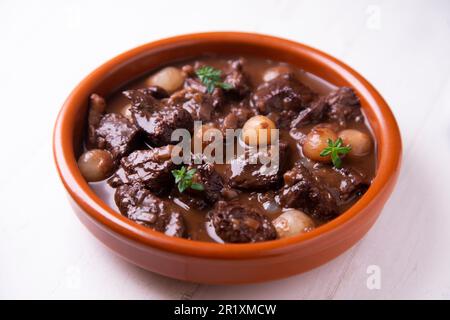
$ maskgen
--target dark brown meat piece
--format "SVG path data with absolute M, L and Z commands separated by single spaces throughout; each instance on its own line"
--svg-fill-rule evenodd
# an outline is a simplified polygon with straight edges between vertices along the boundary
M 138 128 L 131 123 L 124 117 L 118 114 L 108 113 L 110 114 L 105 114 L 106 108 L 106 103 L 103 97 L 93 93 L 90 97 L 88 119 L 88 134 L 87 145 L 88 149 L 98 148 L 108 150 L 112 154 L 114 161 L 129 153 L 136 146 L 138 132 Z
M 291 125 L 292 119 L 293 119 L 299 114 L 297 111 L 291 110 L 284 110 L 280 112 L 272 112 L 268 114 L 267 113 L 267 117 L 271 119 L 275 123 L 277 128 L 282 129 L 289 129 Z
M 270 163 L 264 164 L 259 159 L 266 159 L 272 156 L 272 150 L 276 150 L 269 148 L 266 152 L 260 151 L 256 152 L 251 149 L 247 149 L 242 155 L 232 160 L 230 167 L 231 172 L 229 176 L 229 185 L 234 188 L 253 190 L 266 190 L 272 188 L 280 187 L 282 180 L 282 176 L 284 172 L 287 158 L 288 158 L 288 144 L 281 142 L 279 144 L 279 154 L 278 159 L 273 159 Z M 278 160 L 278 165 L 275 164 L 274 160 Z
M 198 169 L 194 175 L 193 182 L 199 183 L 203 185 L 204 189 L 203 191 L 199 191 L 191 189 L 186 190 L 189 194 L 196 197 L 200 197 L 204 198 L 207 203 L 212 204 L 218 201 L 223 187 L 223 182 L 222 178 L 215 170 L 213 165 L 208 163 L 198 165 L 192 165 L 192 168 Z
M 188 91 L 198 92 L 201 93 L 206 94 L 207 92 L 207 87 L 196 77 L 195 73 L 190 77 L 186 78 L 184 85 L 184 89 Z M 174 93 L 173 96 L 177 96 L 177 93 Z M 220 88 L 215 88 L 218 89 Z
M 343 87 L 328 95 L 327 100 L 327 104 L 329 105 L 328 118 L 333 121 L 337 121 L 341 126 L 345 126 L 347 120 L 358 120 L 357 117 L 362 117 L 360 101 L 358 97 L 355 93 L 353 89 L 347 87 Z
M 361 107 L 359 99 L 351 88 L 346 87 L 342 87 L 331 93 L 325 97 L 321 97 L 312 103 L 311 106 L 300 112 L 296 118 L 291 122 L 291 128 L 298 128 L 307 124 L 314 123 L 318 123 L 324 121 L 335 121 L 341 126 L 345 127 L 347 121 L 359 121 L 363 120 L 363 116 L 361 112 Z
M 245 100 L 236 105 L 232 105 L 227 115 L 223 119 L 221 123 L 221 128 L 225 135 L 226 129 L 235 129 L 242 128 L 246 121 L 250 118 L 255 115 L 255 111 L 248 106 L 248 101 Z
M 171 136 L 174 130 L 179 129 L 185 129 L 192 133 L 193 127 L 193 120 L 190 114 L 186 110 L 179 108 L 166 107 L 153 111 L 151 109 L 139 107 L 138 108 L 132 107 L 131 110 L 136 125 L 142 129 L 146 135 L 147 139 L 152 146 L 162 146 L 179 142 L 177 141 L 172 141 Z
M 366 177 L 361 173 L 353 169 L 349 168 L 343 168 L 339 170 L 343 178 L 340 185 L 340 198 L 346 201 L 351 200 L 362 195 L 366 192 L 370 185 L 370 181 L 367 181 Z
M 249 93 L 251 89 L 251 85 L 250 80 L 243 67 L 245 63 L 244 58 L 228 61 L 228 65 L 222 71 L 222 79 L 224 83 L 228 84 L 232 87 L 226 90 L 216 87 L 215 91 L 217 90 L 228 97 L 241 99 Z M 196 70 L 206 66 L 205 64 L 197 62 L 193 65 L 187 65 L 183 67 L 183 70 L 188 76 L 185 82 L 185 88 L 190 88 L 203 93 L 207 93 L 207 87 L 202 83 L 201 83 L 196 74 Z
M 185 231 L 185 227 L 182 215 L 172 209 L 168 203 L 154 195 L 140 184 L 136 183 L 131 185 L 123 185 L 117 188 L 115 194 L 115 201 L 121 213 L 128 218 L 136 222 L 145 226 L 164 233 L 170 236 L 182 237 Z
M 187 170 L 195 168 L 196 172 L 193 178 L 193 182 L 202 184 L 205 190 L 196 190 L 189 188 L 182 193 L 180 193 L 176 187 L 172 192 L 172 197 L 175 197 L 190 207 L 195 208 L 199 210 L 203 210 L 215 204 L 220 198 L 221 192 L 224 186 L 222 178 L 215 170 L 213 165 L 208 163 L 198 165 L 194 164 L 188 167 Z
M 136 89 L 124 91 L 122 94 L 130 100 L 133 106 L 140 107 L 138 106 L 153 107 L 155 103 L 153 98 L 158 99 L 168 98 L 169 94 L 162 88 L 157 86 L 151 86 L 146 88 Z
M 195 80 L 191 79 L 187 79 L 186 81 L 193 80 L 190 82 L 198 84 L 199 86 L 187 88 L 173 94 L 168 103 L 172 106 L 188 111 L 194 120 L 210 121 L 214 111 L 222 105 L 223 101 L 223 93 L 222 89 L 217 88 L 210 94 L 206 93 L 206 88 Z
M 318 123 L 324 121 L 326 121 L 326 117 L 329 106 L 326 101 L 326 97 L 321 97 L 311 103 L 311 106 L 299 112 L 292 121 L 290 125 L 291 128 L 299 128 L 305 125 L 312 123 Z
M 299 82 L 295 76 L 291 74 L 284 74 L 260 85 L 252 96 L 252 101 L 258 112 L 265 115 L 271 112 L 276 111 L 280 112 L 286 110 L 300 111 L 308 107 L 312 101 L 316 98 L 316 94 L 311 89 Z
M 284 180 L 285 184 L 280 193 L 280 200 L 282 205 L 287 208 L 297 208 L 317 218 L 324 220 L 330 219 L 338 214 L 338 208 L 336 200 L 333 196 L 322 184 L 305 166 L 298 162 L 295 164 L 294 168 L 284 174 Z
M 168 100 L 157 100 L 154 96 L 162 96 L 166 95 L 163 90 L 156 87 L 142 89 L 125 91 L 124 95 L 130 99 L 132 103 L 130 110 L 135 123 L 146 135 L 148 142 L 153 146 L 157 147 L 175 143 L 178 141 L 171 141 L 171 136 L 173 131 L 178 128 L 186 129 L 191 132 L 193 128 L 193 120 L 190 114 L 186 110 L 168 105 Z
M 167 107 L 153 112 L 143 109 L 137 109 L 131 110 L 136 123 L 145 133 L 150 144 L 154 146 L 161 146 L 178 143 L 178 141 L 172 141 L 171 136 L 174 130 L 179 129 L 185 129 L 192 133 L 193 127 L 193 120 L 190 114 L 185 109 Z
M 232 86 L 232 88 L 224 91 L 226 94 L 230 94 L 235 96 L 238 98 L 242 98 L 248 94 L 251 90 L 251 86 L 249 78 L 246 74 L 243 69 L 244 61 L 243 59 L 238 59 L 229 62 L 229 67 L 225 74 L 224 82 Z
M 119 114 L 109 113 L 102 117 L 95 131 L 95 147 L 101 149 L 109 150 L 115 160 L 119 159 L 132 151 L 137 144 L 139 129 L 125 117 Z
M 344 168 L 338 169 L 325 165 L 317 165 L 310 171 L 314 176 L 333 193 L 343 202 L 351 201 L 365 193 L 370 185 L 370 183 L 363 173 L 353 168 Z
M 276 239 L 277 235 L 276 231 L 270 220 L 254 208 L 233 201 L 231 202 L 219 201 L 216 205 L 213 210 L 208 213 L 208 218 L 216 233 L 224 242 L 233 243 L 246 243 L 264 241 Z
M 171 171 L 178 167 L 171 161 L 171 152 L 172 148 L 169 146 L 157 148 L 149 150 L 140 150 L 132 152 L 128 157 L 122 158 L 120 167 L 112 177 L 107 181 L 113 188 L 124 184 L 140 183 L 156 194 L 162 194 L 170 189 L 174 183 L 174 179 Z

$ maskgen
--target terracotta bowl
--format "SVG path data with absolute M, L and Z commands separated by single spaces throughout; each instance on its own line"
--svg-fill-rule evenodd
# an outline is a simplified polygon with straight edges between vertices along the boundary
M 398 176 L 402 150 L 400 133 L 394 117 L 386 102 L 367 80 L 345 64 L 322 52 L 299 43 L 264 35 L 228 32 L 215 32 L 179 36 L 146 44 L 126 52 L 105 63 L 80 82 L 63 105 L 56 122 L 53 140 L 54 157 L 59 174 L 75 211 L 82 223 L 104 244 L 125 259 L 143 268 L 170 277 L 195 282 L 215 284 L 227 284 L 265 281 L 294 275 L 314 268 L 336 257 L 359 241 L 375 222 L 392 191 Z M 195 57 L 206 52 L 253 55 L 287 62 L 314 74 L 338 86 L 349 86 L 355 89 L 362 101 L 362 105 L 377 142 L 378 169 L 373 183 L 361 199 L 347 211 L 332 221 L 308 233 L 285 239 L 251 244 L 220 244 L 195 241 L 170 237 L 134 223 L 107 206 L 90 188 L 78 169 L 75 155 L 79 150 L 86 119 L 88 96 L 94 92 L 107 96 L 131 80 L 141 76 L 153 69 L 176 60 Z

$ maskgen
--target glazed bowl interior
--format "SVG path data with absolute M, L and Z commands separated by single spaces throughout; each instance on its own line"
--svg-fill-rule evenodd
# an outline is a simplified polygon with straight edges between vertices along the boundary
M 362 77 L 349 67 L 330 56 L 319 51 L 295 42 L 263 35 L 225 32 L 227 33 L 208 33 L 175 37 L 147 44 L 124 53 L 109 61 L 94 71 L 77 86 L 66 101 L 58 117 L 54 135 L 54 151 L 55 159 L 60 175 L 67 190 L 76 203 L 93 219 L 112 231 L 117 233 L 132 241 L 180 254 L 203 257 L 232 259 L 257 257 L 276 254 L 278 250 L 300 242 L 313 241 L 328 232 L 334 232 L 364 209 L 372 205 L 381 192 L 387 192 L 384 188 L 390 178 L 396 174 L 400 161 L 401 142 L 397 125 L 391 111 L 377 91 Z M 107 97 L 129 82 L 165 65 L 181 60 L 191 59 L 207 53 L 230 55 L 240 55 L 257 56 L 289 63 L 315 75 L 337 86 L 348 86 L 354 88 L 361 100 L 361 104 L 377 143 L 377 174 L 367 192 L 348 210 L 333 220 L 307 233 L 289 238 L 251 244 L 227 244 L 209 243 L 170 237 L 137 224 L 124 217 L 104 203 L 92 190 L 82 176 L 77 166 L 76 158 L 80 151 L 86 120 L 89 95 L 94 92 Z

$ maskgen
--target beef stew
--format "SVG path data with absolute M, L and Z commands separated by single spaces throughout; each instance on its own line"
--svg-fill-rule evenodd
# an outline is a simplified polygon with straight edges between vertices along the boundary
M 350 87 L 338 88 L 313 75 L 288 64 L 255 57 L 238 57 L 204 56 L 194 60 L 173 64 L 132 82 L 106 99 L 94 93 L 90 96 L 85 151 L 78 159 L 80 170 L 93 189 L 108 205 L 135 222 L 168 235 L 195 240 L 234 243 L 242 243 L 273 240 L 309 231 L 338 216 L 356 202 L 370 186 L 376 170 L 376 145 L 364 116 L 358 96 Z M 171 135 L 178 129 L 184 129 L 191 134 L 193 141 L 199 140 L 203 151 L 219 138 L 207 132 L 222 134 L 224 151 L 230 145 L 242 147 L 243 153 L 227 155 L 224 163 L 211 162 L 205 155 L 192 151 L 187 157 L 190 162 L 178 164 L 172 157 L 177 146 Z M 274 156 L 277 161 L 274 168 L 257 160 Z M 228 131 L 242 129 L 233 139 L 229 140 Z M 196 122 L 201 121 L 201 127 L 195 127 Z M 277 128 L 277 135 L 270 134 Z

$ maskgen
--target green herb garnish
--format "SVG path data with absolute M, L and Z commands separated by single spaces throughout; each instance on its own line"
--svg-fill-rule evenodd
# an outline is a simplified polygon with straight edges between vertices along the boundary
M 346 146 L 343 146 L 343 142 L 341 138 L 339 138 L 334 142 L 330 139 L 328 139 L 328 146 L 324 148 L 320 154 L 320 156 L 325 157 L 329 155 L 331 155 L 331 159 L 333 164 L 337 169 L 341 168 L 342 162 L 341 156 L 346 154 L 351 151 L 351 147 L 350 145 Z
M 175 183 L 177 184 L 179 192 L 181 193 L 185 191 L 186 189 L 190 188 L 195 190 L 202 191 L 204 190 L 204 186 L 202 184 L 193 182 L 193 177 L 197 170 L 198 169 L 192 168 L 194 169 L 187 170 L 185 166 L 184 165 L 181 169 L 177 170 L 172 170 L 172 173 L 175 178 Z
M 228 83 L 222 82 L 221 77 L 222 72 L 219 70 L 209 66 L 205 66 L 200 68 L 196 71 L 196 74 L 202 83 L 206 86 L 208 94 L 213 92 L 215 87 L 218 87 L 223 89 L 226 90 L 233 88 L 233 86 L 232 85 Z

